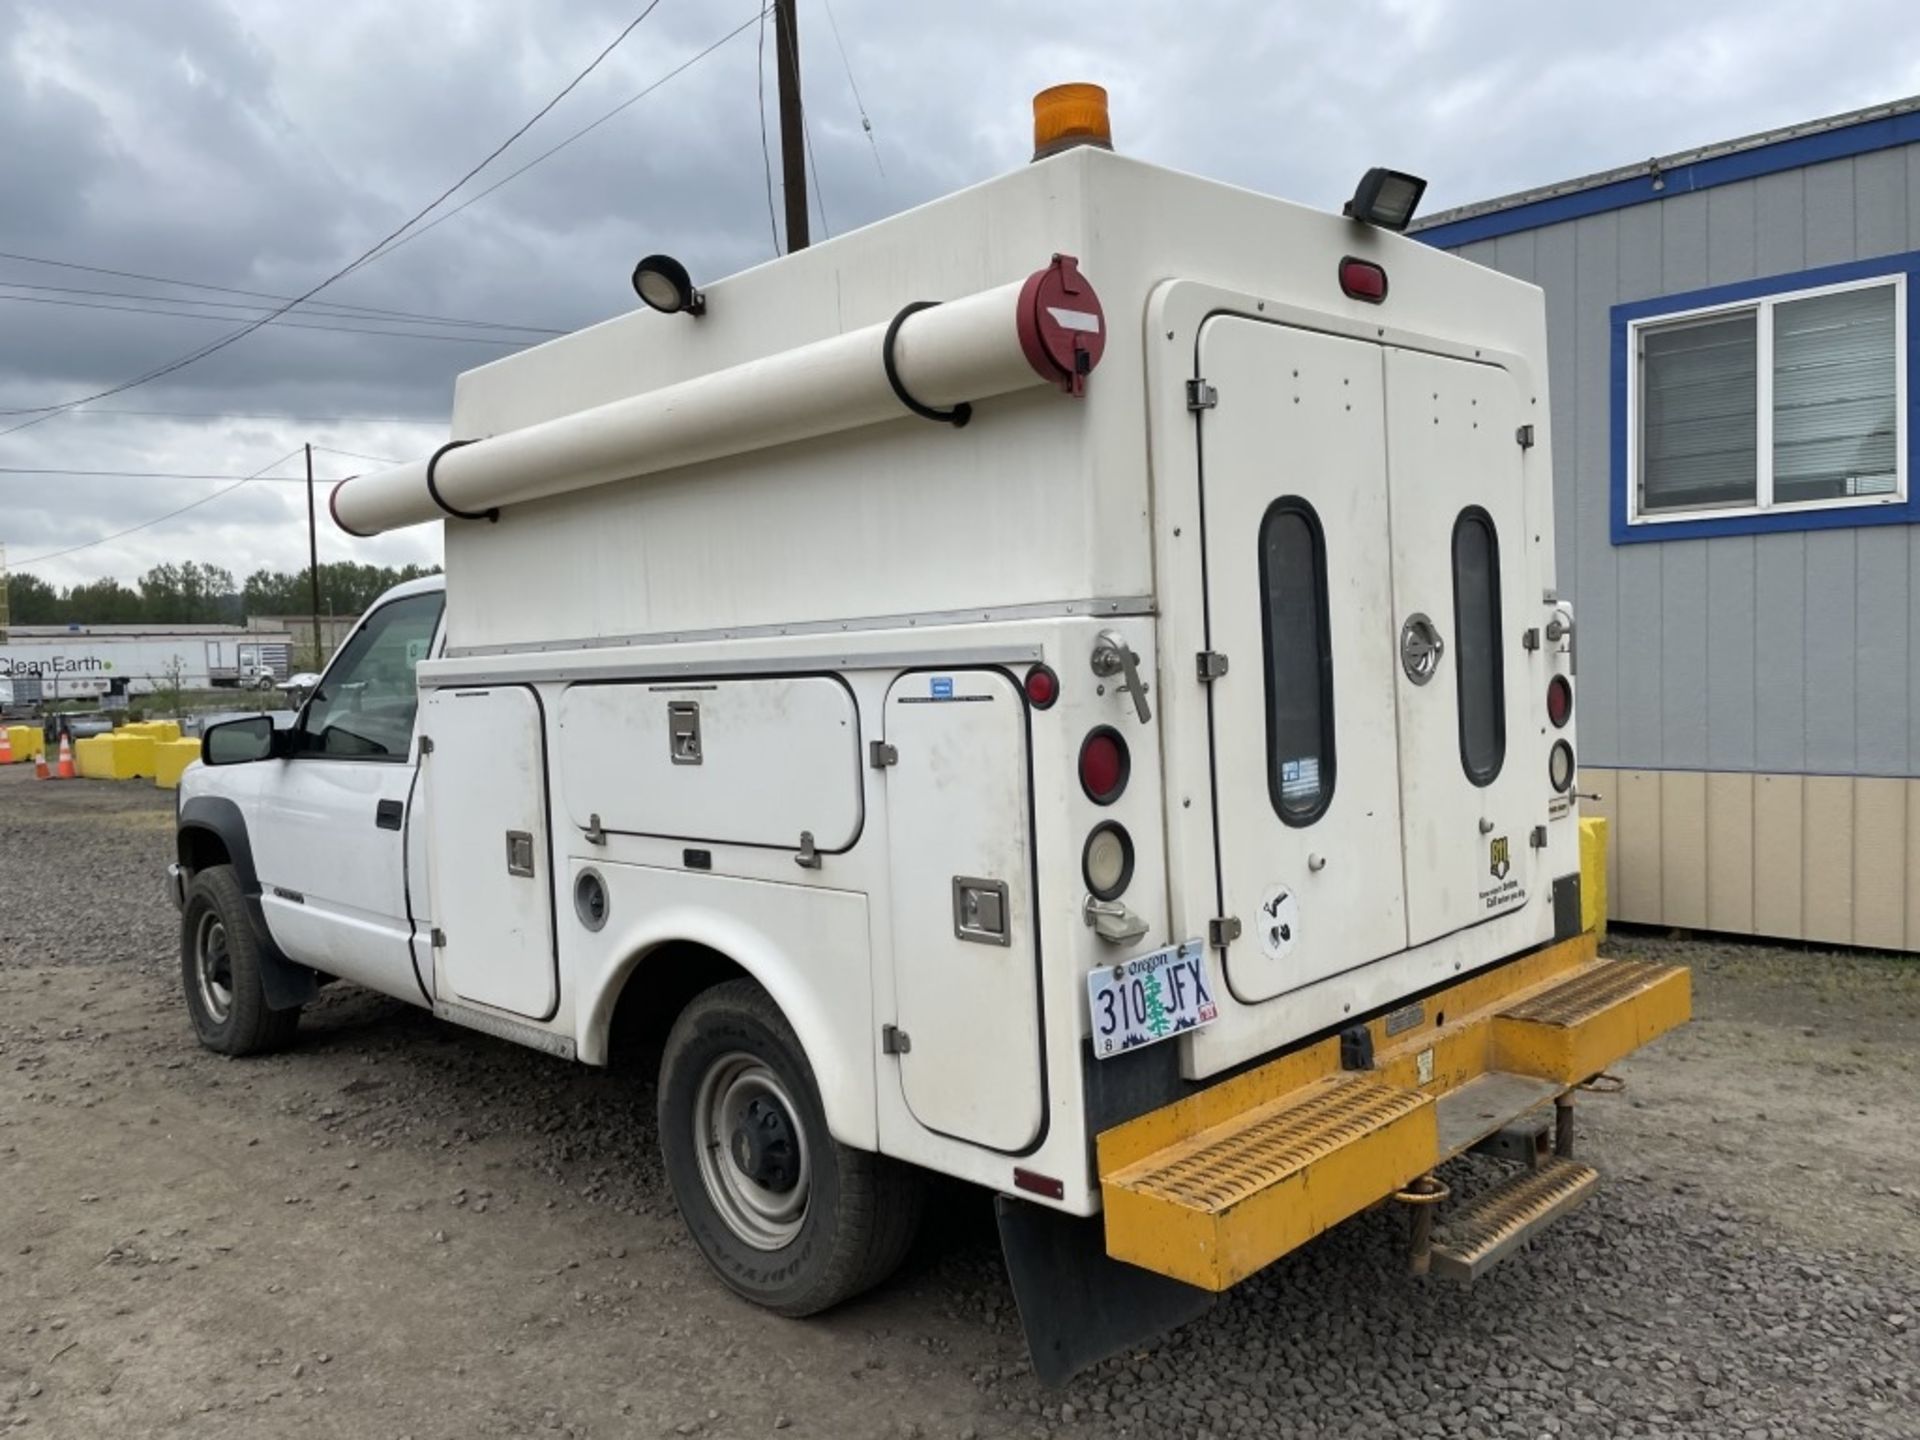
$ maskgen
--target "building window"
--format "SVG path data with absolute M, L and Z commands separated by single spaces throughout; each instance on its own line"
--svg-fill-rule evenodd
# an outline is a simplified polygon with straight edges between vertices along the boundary
M 1487 786 L 1498 776 L 1504 759 L 1504 681 L 1502 659 L 1498 541 L 1490 515 L 1475 505 L 1464 510 L 1456 521 L 1452 538 L 1455 617 L 1458 644 L 1456 664 L 1461 762 L 1467 778 L 1476 786 Z
M 1292 827 L 1311 824 L 1325 812 L 1333 793 L 1335 765 L 1332 675 L 1326 559 L 1323 533 L 1314 508 L 1298 497 L 1276 500 L 1263 518 L 1259 535 L 1267 694 L 1270 797 L 1281 820 Z
M 1907 499 L 1905 275 L 1899 274 L 1631 322 L 1629 524 L 1902 503 Z

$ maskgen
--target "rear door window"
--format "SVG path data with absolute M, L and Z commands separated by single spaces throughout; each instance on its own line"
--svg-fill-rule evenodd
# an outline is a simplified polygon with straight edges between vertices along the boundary
M 1504 683 L 1501 644 L 1500 583 L 1498 540 L 1490 515 L 1475 505 L 1462 511 L 1453 528 L 1452 549 L 1457 645 L 1456 655 L 1461 763 L 1470 782 L 1485 787 L 1497 777 L 1504 761 L 1505 735 Z
M 1259 537 L 1265 649 L 1270 795 L 1279 818 L 1291 827 L 1311 824 L 1324 813 L 1332 798 L 1335 773 L 1333 698 L 1325 545 L 1320 521 L 1312 506 L 1296 496 L 1274 501 L 1262 520 Z

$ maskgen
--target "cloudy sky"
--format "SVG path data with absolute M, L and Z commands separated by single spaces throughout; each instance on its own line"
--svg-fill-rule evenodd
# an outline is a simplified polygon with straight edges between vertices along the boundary
M 1096 5 L 798 0 L 810 130 L 828 231 L 836 233 L 1025 163 L 1032 91 L 1065 79 L 1097 80 L 1111 91 L 1117 147 L 1142 157 L 1332 209 L 1370 162 L 1427 174 L 1431 210 L 1919 92 L 1920 28 L 1910 0 L 1705 0 L 1561 5 L 1513 0 L 1104 0 Z M 645 0 L 303 0 L 0 0 L 0 411 L 0 430 L 158 367 L 250 319 L 262 298 L 303 292 L 406 220 L 524 122 L 639 12 Z M 253 482 L 157 525 L 105 538 L 221 491 L 230 479 L 87 478 L 46 472 L 100 470 L 239 478 L 313 441 L 323 477 L 426 454 L 443 438 L 453 376 L 466 367 L 633 306 L 627 275 L 639 254 L 666 249 L 711 277 L 765 261 L 773 252 L 756 99 L 756 0 L 666 0 L 593 75 L 429 222 L 688 64 L 600 127 L 324 292 L 322 301 L 168 376 L 0 437 L 0 538 L 12 563 L 60 585 L 191 558 L 245 572 L 305 564 L 304 495 L 299 485 Z M 324 523 L 321 556 L 391 563 L 438 558 L 432 528 L 354 542 Z

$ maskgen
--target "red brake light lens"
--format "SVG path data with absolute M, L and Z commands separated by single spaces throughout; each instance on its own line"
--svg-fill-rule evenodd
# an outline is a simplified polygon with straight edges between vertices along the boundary
M 1565 676 L 1556 675 L 1550 680 L 1547 691 L 1547 711 L 1550 722 L 1556 729 L 1565 727 L 1571 716 L 1573 705 L 1573 694 L 1571 684 Z
M 1341 288 L 1348 297 L 1376 304 L 1385 300 L 1388 289 L 1388 278 L 1383 268 L 1375 263 L 1351 257 L 1341 260 L 1339 271 Z
M 1110 727 L 1102 726 L 1089 733 L 1082 746 L 1079 758 L 1079 772 L 1083 790 L 1097 805 L 1108 805 L 1117 800 L 1125 788 L 1130 774 L 1130 753 L 1124 739 Z
M 1026 697 L 1032 707 L 1041 710 L 1049 709 L 1059 698 L 1059 681 L 1056 673 L 1044 664 L 1036 664 L 1025 674 L 1024 689 Z

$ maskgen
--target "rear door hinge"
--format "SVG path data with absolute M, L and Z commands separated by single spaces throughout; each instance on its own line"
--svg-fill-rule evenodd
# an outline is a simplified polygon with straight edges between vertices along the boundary
M 444 931 L 437 927 L 433 927 L 430 933 L 430 946 L 435 949 L 442 949 L 446 947 L 446 937 Z
M 1218 389 L 1201 378 L 1194 378 L 1186 381 L 1186 407 L 1191 412 L 1197 412 L 1213 408 L 1218 404 Z
M 1239 938 L 1242 932 L 1242 925 L 1238 917 L 1229 917 L 1211 919 L 1208 924 L 1208 936 L 1210 947 L 1224 949 L 1233 941 Z
M 1535 443 L 1535 427 L 1530 423 L 1519 426 L 1516 431 L 1516 441 L 1519 446 L 1524 449 L 1533 447 Z
M 1548 834 L 1547 827 L 1543 825 L 1537 825 L 1531 831 L 1529 839 L 1531 848 L 1538 849 L 1546 849 L 1548 842 Z
M 430 754 L 434 752 L 434 742 L 430 736 L 422 735 L 419 742 L 419 750 L 422 755 Z
M 884 768 L 896 765 L 898 761 L 898 752 L 895 746 L 882 740 L 873 740 L 869 746 L 869 763 L 872 768 Z
M 892 1055 L 903 1055 L 911 1051 L 911 1039 L 908 1033 L 893 1024 L 884 1024 L 881 1033 L 881 1042 L 883 1054 Z
M 1229 664 L 1228 658 L 1224 653 L 1213 651 L 1202 651 L 1197 654 L 1196 661 L 1197 675 L 1200 683 L 1210 683 L 1228 674 Z

